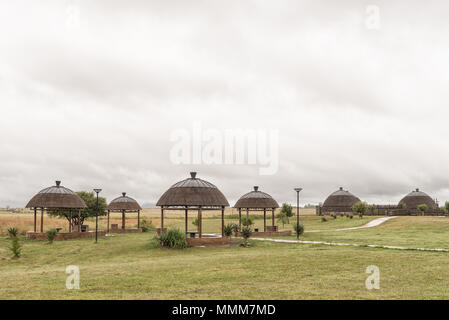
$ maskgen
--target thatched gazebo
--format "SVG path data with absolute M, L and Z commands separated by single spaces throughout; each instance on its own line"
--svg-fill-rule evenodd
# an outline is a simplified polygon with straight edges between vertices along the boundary
M 275 216 L 275 209 L 279 207 L 278 202 L 271 197 L 268 193 L 262 192 L 258 190 L 258 186 L 254 186 L 254 190 L 244 195 L 238 200 L 234 206 L 234 208 L 237 208 L 239 213 L 239 230 L 241 227 L 241 215 L 242 209 L 246 211 L 246 225 L 248 225 L 249 215 L 249 211 L 263 211 L 264 215 L 264 232 L 271 231 L 278 231 L 276 226 L 274 222 Z M 266 214 L 267 210 L 270 210 L 272 214 L 272 227 L 266 225 Z
M 33 197 L 25 207 L 34 210 L 34 233 L 37 233 L 37 211 L 41 211 L 40 229 L 40 233 L 44 232 L 43 226 L 44 210 L 61 210 L 68 211 L 70 216 L 69 227 L 69 232 L 72 233 L 73 217 L 73 213 L 76 213 L 80 222 L 81 210 L 87 207 L 83 199 L 77 194 L 71 190 L 62 186 L 60 181 L 56 181 L 56 185 L 42 190 Z M 81 232 L 81 227 L 79 222 L 78 223 L 78 232 Z
M 167 228 L 164 228 L 164 213 L 168 210 L 181 210 L 185 212 L 185 232 L 187 238 L 188 230 L 188 214 L 189 210 L 193 210 L 197 211 L 198 217 L 198 238 L 202 238 L 202 212 L 208 210 L 221 210 L 221 214 L 222 226 L 221 231 L 222 239 L 224 236 L 224 208 L 230 205 L 223 194 L 216 186 L 211 183 L 196 177 L 196 172 L 191 172 L 191 177 L 177 183 L 172 186 L 161 196 L 156 205 L 161 207 L 161 227 L 158 232 L 165 232 Z M 190 231 L 191 237 L 196 234 Z
M 123 192 L 121 196 L 111 201 L 111 202 L 107 207 L 107 232 L 110 232 L 110 212 L 122 212 L 122 222 L 121 231 L 117 231 L 120 229 L 113 229 L 114 232 L 125 232 L 125 230 L 132 232 L 140 232 L 140 212 L 142 209 L 138 202 L 132 198 L 128 196 L 126 196 L 126 192 Z M 137 229 L 126 229 L 125 226 L 126 213 L 128 212 L 137 212 Z
M 338 190 L 329 195 L 322 205 L 321 210 L 322 213 L 330 213 L 334 212 L 337 213 L 341 213 L 352 212 L 352 206 L 361 200 L 348 191 L 343 189 L 341 186 Z
M 403 198 L 400 200 L 399 205 L 401 208 L 404 204 L 405 205 L 405 209 L 410 210 L 408 211 L 418 210 L 418 206 L 422 204 L 424 204 L 428 206 L 429 210 L 438 210 L 439 208 L 437 204 L 429 195 L 417 188 L 417 189 L 413 191 L 408 194 Z

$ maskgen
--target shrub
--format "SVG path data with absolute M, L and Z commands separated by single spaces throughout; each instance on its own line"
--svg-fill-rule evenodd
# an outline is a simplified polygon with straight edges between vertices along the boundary
M 448 215 L 449 213 L 449 201 L 446 201 L 445 204 L 444 210 Z
M 237 236 L 239 231 L 240 231 L 239 229 L 239 225 L 237 224 L 231 224 L 233 232 L 234 232 L 235 236 Z
M 199 222 L 198 218 L 195 218 L 192 222 L 193 225 L 197 227 L 199 226 Z
M 327 222 L 328 221 L 326 217 L 324 216 L 321 217 L 321 222 Z
M 153 225 L 151 220 L 148 222 L 145 218 L 143 219 L 142 219 L 140 223 L 140 227 L 142 230 L 142 232 L 145 232 L 154 231 L 155 229 L 154 225 Z
M 157 237 L 157 242 L 158 240 L 160 246 L 164 247 L 181 249 L 186 247 L 188 245 L 187 244 L 184 233 L 178 229 L 171 229 L 166 232 L 162 233 L 158 236 Z
M 368 205 L 366 202 L 360 201 L 358 202 L 352 206 L 352 208 L 353 212 L 358 214 L 361 219 L 365 213 L 368 209 Z
M 245 226 L 249 227 L 254 224 L 254 222 L 252 218 L 252 217 L 249 216 L 248 219 L 248 224 L 247 226 L 246 222 L 247 224 L 246 217 L 244 217 L 242 218 L 243 222 L 242 220 L 242 225 Z
M 331 213 L 331 217 L 334 219 L 338 218 L 337 217 L 336 213 Z
M 232 224 L 228 224 L 224 226 L 224 235 L 228 237 L 231 237 L 234 230 L 234 225 Z
M 353 219 L 353 214 L 351 213 L 352 214 L 348 214 L 347 216 L 349 219 Z
M 54 228 L 48 230 L 47 229 L 46 234 L 49 244 L 52 244 L 54 240 L 55 239 L 57 234 L 57 230 Z
M 299 223 L 295 223 L 294 227 L 293 228 L 297 236 L 297 238 L 304 233 L 304 227 L 303 225 Z
M 21 256 L 22 246 L 19 241 L 19 238 L 16 236 L 15 236 L 11 238 L 11 247 L 9 248 L 13 254 L 13 258 L 18 258 Z
M 10 238 L 13 238 L 18 236 L 19 232 L 18 228 L 14 227 L 9 227 L 7 231 Z
M 250 228 L 246 226 L 242 228 L 241 233 L 244 240 L 243 244 L 242 245 L 246 247 L 248 244 L 248 240 L 250 237 L 252 233 Z

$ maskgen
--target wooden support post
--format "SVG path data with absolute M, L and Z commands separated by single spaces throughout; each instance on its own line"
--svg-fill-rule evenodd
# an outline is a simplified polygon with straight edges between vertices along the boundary
M 198 210 L 198 226 L 199 238 L 202 238 L 202 212 L 201 205 Z
M 109 233 L 110 229 L 110 210 L 108 210 L 107 213 L 107 233 Z
M 266 232 L 266 208 L 264 208 L 264 232 Z
M 239 213 L 239 230 L 241 230 L 241 208 L 238 209 Z
M 125 229 L 125 210 L 122 210 L 122 229 Z
M 72 230 L 72 210 L 70 210 L 70 214 L 69 227 L 69 231 L 71 234 Z
M 78 212 L 78 232 L 81 232 L 81 209 L 79 209 Z
M 188 228 L 188 210 L 186 207 L 185 212 L 185 232 L 187 238 Z
M 246 227 L 249 227 L 249 208 L 246 208 Z
M 224 236 L 224 212 L 225 208 L 223 205 L 222 208 L 221 216 L 222 222 L 222 231 L 221 229 L 222 233 L 222 239 Z
M 273 207 L 272 212 L 272 224 L 273 230 L 271 231 L 274 231 L 275 219 L 275 210 Z
M 161 208 L 161 233 L 163 232 L 164 226 L 164 210 L 162 206 Z
M 140 228 L 140 210 L 138 210 L 138 223 L 137 228 Z
M 41 211 L 41 226 L 40 230 L 42 234 L 43 231 L 43 224 L 44 212 L 44 208 L 42 208 Z
M 37 230 L 37 208 L 34 208 L 34 232 L 38 231 Z

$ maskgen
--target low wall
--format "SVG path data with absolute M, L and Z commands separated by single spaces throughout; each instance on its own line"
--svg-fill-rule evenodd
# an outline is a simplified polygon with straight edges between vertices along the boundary
M 95 231 L 89 231 L 87 232 L 60 232 L 56 234 L 55 240 L 68 240 L 72 239 L 89 238 L 95 238 Z M 26 237 L 29 239 L 34 240 L 48 240 L 47 236 L 45 232 L 36 232 L 30 231 L 26 233 Z M 99 230 L 98 232 L 98 236 L 100 237 L 104 237 L 105 235 L 105 231 Z
M 257 232 L 253 231 L 251 234 L 251 237 L 257 237 L 276 236 L 289 236 L 293 233 L 292 232 L 291 230 L 286 230 L 282 231 L 275 231 Z M 241 233 L 239 231 L 236 235 L 236 236 L 241 237 Z
M 123 229 L 119 228 L 121 229 L 110 229 L 109 233 L 120 233 L 118 234 L 127 233 L 141 233 L 142 231 L 142 229 L 140 228 L 133 228 Z
M 218 246 L 227 245 L 231 244 L 231 238 L 229 237 L 205 237 L 201 238 L 187 238 L 187 243 L 189 247 L 200 246 Z

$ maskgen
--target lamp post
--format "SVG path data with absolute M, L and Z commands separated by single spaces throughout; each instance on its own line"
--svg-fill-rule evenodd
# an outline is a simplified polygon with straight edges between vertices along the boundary
M 299 234 L 298 230 L 299 226 L 299 195 L 300 191 L 304 190 L 301 188 L 296 188 L 294 189 L 297 193 L 297 225 L 296 227 L 297 239 L 299 239 Z
M 101 189 L 93 189 L 96 194 L 96 222 L 95 239 L 95 243 L 99 242 L 98 241 L 98 222 L 99 204 L 99 193 L 103 190 Z

